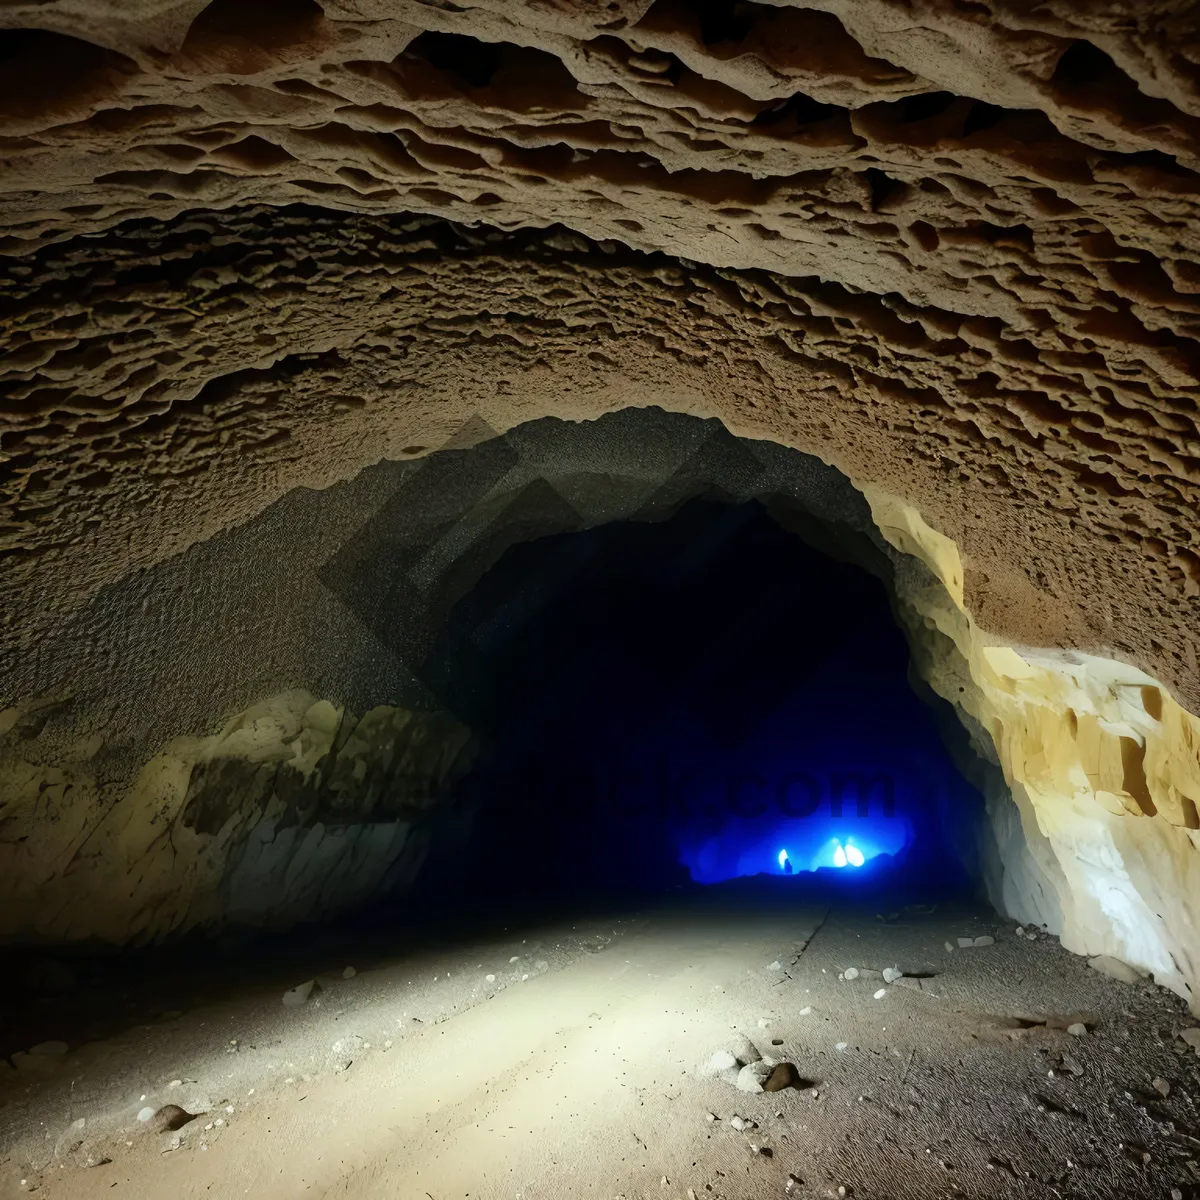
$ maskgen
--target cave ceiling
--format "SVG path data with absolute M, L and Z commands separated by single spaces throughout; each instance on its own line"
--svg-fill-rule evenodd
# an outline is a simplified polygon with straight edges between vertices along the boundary
M 1196 647 L 1200 625 L 1200 222 L 1200 14 L 1192 3 L 1130 0 L 810 0 L 806 4 L 488 0 L 468 6 L 412 0 L 43 0 L 0 7 L 0 493 L 3 651 L 20 655 L 105 587 L 252 516 L 296 486 L 324 487 L 382 459 L 413 457 L 548 415 L 584 418 L 638 404 L 720 417 L 735 433 L 789 444 L 911 504 L 963 551 L 967 606 L 981 626 L 1017 644 L 1074 647 L 1119 656 L 1162 680 L 1193 710 L 1200 708 Z

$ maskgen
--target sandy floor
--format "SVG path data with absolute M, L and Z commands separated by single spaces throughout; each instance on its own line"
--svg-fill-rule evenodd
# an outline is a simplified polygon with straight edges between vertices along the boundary
M 743 897 L 730 909 L 708 899 L 626 915 L 527 929 L 397 959 L 329 964 L 305 1005 L 287 1008 L 266 964 L 243 963 L 227 995 L 49 1058 L 42 1074 L 9 1078 L 0 1110 L 0 1197 L 37 1191 L 48 1197 L 308 1197 L 550 1200 L 561 1197 L 751 1200 L 758 1197 L 1150 1197 L 1193 1196 L 1200 1177 L 1200 1062 L 1176 1034 L 1192 1024 L 1179 1000 L 1147 984 L 1129 986 L 1101 977 L 1047 936 L 1030 942 L 985 910 L 945 909 L 884 920 L 869 911 L 782 908 Z M 708 1070 L 715 1051 L 747 1057 L 746 1038 L 766 1057 L 793 1063 L 806 1086 L 749 1094 Z M 201 1114 L 174 1133 L 137 1116 L 170 1103 Z M 993 936 L 995 944 L 959 949 L 958 937 Z M 880 972 L 895 965 L 909 976 L 887 986 Z M 1074 1020 L 1088 1026 L 1083 1037 L 1065 1032 Z

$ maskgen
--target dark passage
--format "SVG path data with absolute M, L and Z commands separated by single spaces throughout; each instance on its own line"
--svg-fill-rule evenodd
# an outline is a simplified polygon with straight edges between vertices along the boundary
M 427 666 L 448 706 L 482 736 L 485 749 L 460 789 L 460 810 L 473 815 L 456 836 L 443 837 L 422 881 L 432 894 L 475 897 L 631 893 L 766 874 L 850 894 L 894 892 L 897 902 L 936 898 L 972 888 L 972 845 L 981 799 L 956 771 L 939 737 L 933 712 L 906 683 L 908 653 L 882 583 L 862 569 L 831 560 L 780 527 L 759 503 L 734 505 L 696 499 L 662 523 L 621 522 L 513 546 L 455 608 Z

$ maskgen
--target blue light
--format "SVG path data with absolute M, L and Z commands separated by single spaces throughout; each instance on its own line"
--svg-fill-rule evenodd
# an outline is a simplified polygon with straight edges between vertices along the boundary
M 833 865 L 838 868 L 844 868 L 847 864 L 847 855 L 840 843 L 835 840 L 835 846 L 833 856 Z
M 780 849 L 778 856 L 778 862 L 780 869 L 783 869 L 788 860 L 788 855 L 786 849 Z
M 845 859 L 852 867 L 860 867 L 865 863 L 865 858 L 861 850 L 848 842 L 845 849 Z

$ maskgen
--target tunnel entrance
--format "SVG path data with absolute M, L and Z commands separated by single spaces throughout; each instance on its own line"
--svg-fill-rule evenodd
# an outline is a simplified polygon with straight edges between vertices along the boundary
M 882 582 L 861 568 L 820 553 L 782 526 L 763 503 L 696 498 L 659 522 L 621 521 L 515 544 L 454 607 L 426 663 L 425 674 L 450 710 L 482 739 L 479 757 L 457 789 L 458 830 L 438 835 L 423 883 L 445 897 L 450 876 L 459 896 L 518 897 L 643 893 L 771 875 L 800 888 L 923 902 L 974 889 L 976 824 L 982 817 L 982 799 L 952 764 L 931 706 L 907 682 L 908 649 Z

